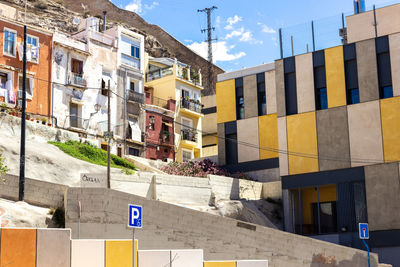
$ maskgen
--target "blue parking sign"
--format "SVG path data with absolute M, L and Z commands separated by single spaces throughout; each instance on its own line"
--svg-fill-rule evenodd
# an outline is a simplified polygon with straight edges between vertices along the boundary
M 360 239 L 369 239 L 369 232 L 368 223 L 359 223 L 359 235 Z
M 134 205 L 130 204 L 129 207 L 129 219 L 128 226 L 132 228 L 142 228 L 142 221 L 143 215 L 142 210 L 143 212 L 142 206 Z

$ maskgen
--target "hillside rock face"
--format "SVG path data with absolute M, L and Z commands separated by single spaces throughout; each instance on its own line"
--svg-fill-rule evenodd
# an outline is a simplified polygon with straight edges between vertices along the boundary
M 206 85 L 208 64 L 208 61 L 191 50 L 157 25 L 148 23 L 136 13 L 124 10 L 117 7 L 108 0 L 28 0 L 26 22 L 30 24 L 42 27 L 46 29 L 64 31 L 72 33 L 77 31 L 77 26 L 71 22 L 75 17 L 82 18 L 90 15 L 99 17 L 103 17 L 103 11 L 107 11 L 107 27 L 111 27 L 117 24 L 121 25 L 129 29 L 142 34 L 145 36 L 145 48 L 149 55 L 155 57 L 166 57 L 175 58 L 184 63 L 191 65 L 193 69 L 201 69 L 203 76 L 203 84 Z M 18 20 L 24 21 L 24 0 L 0 0 L 0 2 L 9 4 L 19 9 L 18 14 Z M 215 94 L 215 84 L 218 74 L 223 73 L 222 69 L 215 65 L 212 65 L 213 84 L 212 89 L 205 88 L 204 95 Z

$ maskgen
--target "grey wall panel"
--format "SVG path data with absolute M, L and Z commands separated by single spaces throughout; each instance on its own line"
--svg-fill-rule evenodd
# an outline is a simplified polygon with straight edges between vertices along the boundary
M 386 164 L 374 165 L 365 167 L 365 177 L 366 193 L 368 213 L 368 220 L 370 227 L 370 231 L 386 230 L 393 229 L 400 229 L 400 217 L 398 213 L 400 209 L 400 194 L 399 163 Z
M 313 71 L 313 56 L 312 52 L 307 54 L 296 56 L 296 73 L 297 93 L 297 97 L 298 113 L 310 112 L 315 110 L 314 82 Z
M 360 102 L 365 102 L 379 99 L 379 90 L 378 79 L 377 66 L 375 44 L 375 39 L 371 39 L 369 40 L 363 41 L 356 43 L 357 62 L 359 89 Z
M 282 118 L 278 118 L 278 144 L 279 150 L 281 150 L 284 152 L 286 152 L 288 149 L 287 134 L 287 130 L 286 117 L 280 117 Z M 279 163 L 280 175 L 282 176 L 287 175 L 289 174 L 288 161 L 288 153 L 279 153 Z
M 258 117 L 251 118 L 237 121 L 237 128 L 238 150 L 238 163 L 244 162 L 253 161 L 259 160 L 259 140 L 258 121 Z
M 350 159 L 350 150 L 347 119 L 347 111 L 346 107 L 340 107 L 317 111 L 316 117 L 317 119 L 317 125 L 318 155 L 320 156 L 319 167 L 321 171 L 344 168 L 348 168 L 351 166 Z M 340 159 L 344 161 L 325 159 L 325 158 Z M 344 160 L 348 159 L 348 161 Z
M 250 75 L 252 76 L 247 76 L 243 78 L 244 96 L 244 100 L 245 106 L 244 104 L 245 112 L 245 119 L 249 118 L 256 117 L 258 116 L 257 93 L 257 79 L 256 75 Z
M 225 138 L 224 140 L 225 134 L 225 127 L 224 123 L 220 123 L 217 125 L 218 143 L 218 164 L 220 165 L 224 165 L 226 164 L 225 145 Z
M 392 76 L 393 90 L 393 95 L 396 96 L 400 96 L 400 33 L 396 33 L 398 34 L 389 35 L 389 44 L 390 48 L 391 66 Z
M 275 70 L 276 90 L 276 96 L 277 112 L 277 116 L 280 117 L 286 116 L 285 94 L 284 70 L 283 60 L 279 60 L 275 62 L 276 69 Z
M 265 75 L 266 94 L 267 110 L 267 114 L 273 114 L 277 113 L 277 108 L 276 91 L 275 72 L 275 70 L 271 70 L 273 71 L 266 72 Z

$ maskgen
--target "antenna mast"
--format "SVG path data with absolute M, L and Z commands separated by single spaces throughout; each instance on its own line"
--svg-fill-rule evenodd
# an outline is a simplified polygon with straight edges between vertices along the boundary
M 215 90 L 213 87 L 213 74 L 212 69 L 213 59 L 212 42 L 218 40 L 215 38 L 214 40 L 212 37 L 212 31 L 216 30 L 214 29 L 216 28 L 212 27 L 211 18 L 211 14 L 213 10 L 217 9 L 216 5 L 211 7 L 212 8 L 207 8 L 200 10 L 197 11 L 200 12 L 205 12 L 207 15 L 207 28 L 201 30 L 202 33 L 207 32 L 208 36 L 208 37 L 206 41 L 208 44 L 208 72 L 207 89 L 206 91 L 210 94 L 215 94 Z

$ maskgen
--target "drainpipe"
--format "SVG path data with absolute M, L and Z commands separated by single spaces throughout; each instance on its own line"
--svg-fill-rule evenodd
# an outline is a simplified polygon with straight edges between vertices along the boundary
M 103 24 L 104 22 L 103 27 L 103 32 L 107 31 L 106 30 L 106 21 L 107 23 L 106 18 L 107 12 L 105 11 L 103 11 Z

